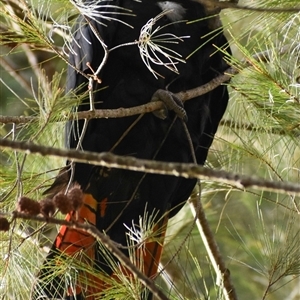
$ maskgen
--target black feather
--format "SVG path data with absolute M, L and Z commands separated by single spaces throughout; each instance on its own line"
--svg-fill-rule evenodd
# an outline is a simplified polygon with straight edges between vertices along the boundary
M 206 17 L 205 10 L 201 4 L 191 0 L 162 1 L 146 0 L 139 2 L 131 0 L 113 1 L 114 5 L 128 9 L 129 14 L 117 14 L 118 10 L 106 7 L 111 1 L 101 1 L 103 15 L 110 10 L 110 16 L 122 21 L 98 19 L 99 22 L 87 16 L 80 16 L 74 29 L 73 51 L 69 56 L 69 61 L 72 66 L 68 68 L 67 92 L 71 92 L 81 86 L 79 93 L 87 93 L 86 99 L 77 107 L 79 111 L 89 110 L 87 79 L 80 73 L 92 74 L 91 69 L 96 70 L 102 62 L 104 51 L 95 32 L 101 37 L 109 49 L 125 43 L 133 42 L 139 39 L 141 28 L 151 19 L 162 13 L 162 8 L 177 7 L 177 11 L 166 14 L 155 23 L 152 31 L 160 27 L 158 34 L 170 33 L 179 37 L 188 37 L 174 43 L 160 43 L 180 54 L 182 59 L 188 58 L 185 63 L 177 63 L 178 74 L 162 65 L 151 64 L 157 75 L 152 74 L 143 62 L 137 44 L 128 46 L 119 47 L 110 52 L 106 63 L 98 76 L 102 82 L 93 82 L 95 109 L 113 109 L 123 107 L 132 107 L 150 102 L 153 95 L 158 89 L 164 89 L 174 93 L 191 89 L 205 84 L 220 74 L 228 67 L 220 51 L 216 51 L 216 47 L 223 48 L 229 46 L 220 28 L 210 36 L 211 28 L 207 19 L 199 20 Z M 192 152 L 188 139 L 191 138 L 198 164 L 204 164 L 220 120 L 224 113 L 228 100 L 228 93 L 225 86 L 219 86 L 211 92 L 183 103 L 188 119 L 187 126 L 189 133 L 188 138 L 180 118 L 176 118 L 174 112 L 170 111 L 164 120 L 157 118 L 153 113 L 144 114 L 123 139 L 119 141 L 125 131 L 137 120 L 138 116 L 109 119 L 94 119 L 89 121 L 81 146 L 82 150 L 98 152 L 111 151 L 116 154 L 168 162 L 193 163 Z M 149 213 L 158 212 L 157 220 L 170 210 L 169 217 L 174 216 L 184 204 L 194 188 L 196 180 L 177 177 L 142 173 L 117 169 L 107 169 L 87 164 L 75 163 L 73 181 L 79 183 L 84 192 L 91 194 L 98 200 L 108 198 L 108 205 L 104 216 L 97 215 L 96 227 L 101 230 L 106 230 L 111 239 L 126 246 L 125 224 L 130 227 L 132 222 L 137 223 L 140 216 L 144 215 L 145 207 Z M 77 147 L 83 124 L 81 120 L 70 122 L 67 126 L 66 134 L 68 147 L 73 148 Z M 108 274 L 112 272 L 109 266 L 103 268 L 105 261 L 99 251 L 96 255 L 96 268 L 104 269 Z M 156 52 L 161 59 L 168 61 L 164 56 Z M 124 23 L 132 25 L 127 27 Z

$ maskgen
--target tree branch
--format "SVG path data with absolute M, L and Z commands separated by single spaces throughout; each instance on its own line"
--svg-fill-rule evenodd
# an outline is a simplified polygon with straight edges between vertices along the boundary
M 54 156 L 76 161 L 111 168 L 118 168 L 141 172 L 175 176 L 187 178 L 209 179 L 219 183 L 231 185 L 241 189 L 250 188 L 285 194 L 286 193 L 294 193 L 294 195 L 300 196 L 300 185 L 295 183 L 278 181 L 271 181 L 256 177 L 239 175 L 234 173 L 218 170 L 209 169 L 195 164 L 181 163 L 165 162 L 141 159 L 128 156 L 118 156 L 108 152 L 98 153 L 85 151 L 81 151 L 69 149 L 69 150 L 47 147 L 28 142 L 23 142 L 0 139 L 0 148 L 21 151 L 30 154 L 36 153 L 45 156 Z
M 199 201 L 195 198 L 191 197 L 188 201 L 190 205 L 191 211 L 194 217 L 196 217 L 196 224 L 202 239 L 204 245 L 206 249 L 210 260 L 217 275 L 217 284 L 221 286 L 224 296 L 226 300 L 238 300 L 237 295 L 234 287 L 231 281 L 230 274 L 229 270 L 226 267 L 220 251 L 213 234 L 212 230 L 211 230 L 206 217 L 201 201 Z M 197 205 L 201 205 L 199 209 L 197 209 Z
M 15 211 L 11 214 L 13 219 L 18 219 L 29 220 L 48 223 L 49 224 L 63 225 L 73 228 L 82 230 L 88 233 L 97 239 L 101 241 L 110 252 L 133 274 L 150 290 L 157 299 L 164 300 L 168 300 L 168 297 L 158 288 L 156 286 L 152 280 L 141 272 L 130 260 L 116 245 L 110 238 L 99 231 L 95 226 L 88 223 L 80 223 L 73 221 L 60 220 L 60 219 L 49 217 L 35 216 Z M 6 217 L 9 215 L 0 212 L 0 216 L 4 216 Z
M 164 108 L 164 105 L 162 101 L 155 101 L 142 105 L 129 108 L 108 109 L 104 109 L 84 111 L 79 112 L 68 115 L 67 120 L 93 119 L 102 118 L 119 118 L 131 116 L 141 114 L 147 113 Z M 184 102 L 205 94 L 213 90 L 221 84 L 230 80 L 231 76 L 238 73 L 237 69 L 233 68 L 228 68 L 223 74 L 215 78 L 209 82 L 201 86 L 187 91 L 181 92 L 175 94 L 180 100 Z M 0 116 L 0 123 L 5 124 L 12 124 L 10 123 L 20 124 L 27 123 L 38 120 L 38 117 L 12 116 Z
M 65 120 L 75 120 L 88 119 L 86 120 L 101 118 L 119 118 L 152 112 L 164 108 L 164 105 L 162 101 L 155 101 L 142 105 L 128 108 L 108 109 L 104 109 L 84 111 L 66 115 L 66 114 L 61 115 L 61 118 Z M 222 84 L 228 82 L 231 78 L 233 76 L 239 73 L 241 69 L 246 68 L 252 65 L 251 61 L 244 61 L 237 67 L 233 66 L 224 71 L 224 73 L 218 76 L 207 83 L 193 89 L 177 93 L 174 95 L 183 102 L 187 101 L 205 94 L 213 90 Z M 0 123 L 5 124 L 22 124 L 37 121 L 39 117 L 13 116 L 6 116 L 0 115 Z M 270 51 L 267 50 L 253 55 L 253 60 L 268 62 L 270 55 Z M 287 52 L 293 46 L 289 45 L 284 46 L 279 48 L 278 51 L 281 55 Z M 59 119 L 59 117 L 55 120 Z
M 195 0 L 198 2 L 202 4 L 207 10 L 210 14 L 214 14 L 215 13 L 220 12 L 220 10 L 229 8 L 232 9 L 244 10 L 258 12 L 280 13 L 286 12 L 295 13 L 300 11 L 300 7 L 295 7 L 297 8 L 291 7 L 286 8 L 272 7 L 268 8 L 264 7 L 244 6 L 238 4 L 238 0 L 222 1 L 223 2 L 216 0 Z

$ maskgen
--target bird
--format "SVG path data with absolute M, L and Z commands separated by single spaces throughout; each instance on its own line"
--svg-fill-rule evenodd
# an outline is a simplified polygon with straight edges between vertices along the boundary
M 66 86 L 66 94 L 80 99 L 80 103 L 72 111 L 107 110 L 133 107 L 158 101 L 163 103 L 158 111 L 114 118 L 96 118 L 88 120 L 72 120 L 67 123 L 65 137 L 67 147 L 78 151 L 107 152 L 117 155 L 164 162 L 193 163 L 204 165 L 220 121 L 226 109 L 229 97 L 226 85 L 220 85 L 205 94 L 183 102 L 177 94 L 206 84 L 224 72 L 228 67 L 225 57 L 225 50 L 230 53 L 227 40 L 217 18 L 208 18 L 208 11 L 204 5 L 194 0 L 175 0 L 169 1 L 139 0 L 89 1 L 75 2 L 80 13 L 71 35 Z M 137 265 L 148 278 L 155 278 L 163 248 L 163 242 L 168 220 L 177 214 L 191 194 L 196 184 L 196 179 L 156 174 L 151 174 L 118 168 L 97 166 L 87 163 L 69 161 L 47 192 L 53 196 L 59 192 L 69 193 L 68 189 L 79 187 L 82 192 L 83 206 L 76 211 L 70 211 L 65 219 L 92 224 L 118 245 L 123 253 L 129 257 L 134 249 Z M 36 299 L 100 299 L 118 279 L 117 270 L 131 276 L 124 266 L 87 232 L 62 226 L 39 274 Z M 85 263 L 100 276 L 85 275 L 85 270 L 78 270 L 74 285 L 61 274 L 51 275 L 63 255 Z M 138 297 L 142 299 L 152 299 L 151 293 L 145 289 Z M 147 223 L 153 238 L 147 237 Z

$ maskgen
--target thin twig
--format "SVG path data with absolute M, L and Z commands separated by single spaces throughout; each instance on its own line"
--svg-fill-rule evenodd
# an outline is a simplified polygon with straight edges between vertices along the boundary
M 30 84 L 23 74 L 14 66 L 12 64 L 9 60 L 2 57 L 0 57 L 0 64 L 6 71 L 9 74 L 23 87 L 26 92 L 30 95 L 32 92 L 30 85 Z
M 283 8 L 277 7 L 271 7 L 267 8 L 263 7 L 245 6 L 237 4 L 238 0 L 225 1 L 211 0 L 195 0 L 198 2 L 202 4 L 206 8 L 208 12 L 214 13 L 218 12 L 223 9 L 229 9 L 227 8 L 234 9 L 252 11 L 256 12 L 277 13 L 296 13 L 300 11 L 300 7 Z
M 220 251 L 213 234 L 210 228 L 203 208 L 202 203 L 191 197 L 188 201 L 190 205 L 191 211 L 194 217 L 197 218 L 196 224 L 207 252 L 210 260 L 217 275 L 217 285 L 220 285 L 223 291 L 226 300 L 234 300 L 238 299 L 236 292 L 230 278 L 230 272 L 226 267 Z M 196 209 L 198 205 L 200 205 L 200 209 Z
M 219 247 L 207 220 L 205 212 L 201 200 L 201 181 L 198 179 L 197 181 L 199 189 L 199 196 L 194 197 L 190 197 L 189 201 L 190 205 L 191 211 L 194 217 L 193 225 L 196 224 L 200 234 L 201 238 L 217 276 L 217 285 L 221 286 L 224 296 L 226 300 L 237 300 L 237 295 L 233 284 L 230 279 L 230 274 L 227 270 Z M 182 121 L 191 149 L 194 164 L 197 164 L 197 161 L 191 138 L 187 128 L 186 124 Z
M 255 125 L 257 124 L 249 123 L 237 122 L 233 120 L 223 119 L 219 122 L 219 126 L 223 126 L 228 127 L 235 130 L 238 129 L 261 133 L 264 134 L 285 135 L 288 133 L 292 133 L 299 135 L 299 130 L 297 133 L 296 129 L 300 129 L 300 123 L 298 124 L 293 124 L 288 128 L 283 129 L 279 128 L 268 128 L 260 126 Z

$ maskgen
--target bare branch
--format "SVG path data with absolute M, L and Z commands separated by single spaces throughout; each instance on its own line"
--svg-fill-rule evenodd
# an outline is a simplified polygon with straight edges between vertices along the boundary
M 277 7 L 272 8 L 258 7 L 248 6 L 244 6 L 237 4 L 239 0 L 221 1 L 223 2 L 216 0 L 195 0 L 198 2 L 202 4 L 210 15 L 214 14 L 224 9 L 230 8 L 231 9 L 245 10 L 257 12 L 281 13 L 287 12 L 292 13 L 296 13 L 300 11 L 300 7 L 291 7 L 287 8 L 281 7 L 283 8 Z
M 287 182 L 271 181 L 256 177 L 239 175 L 234 173 L 221 170 L 213 170 L 195 164 L 164 162 L 141 159 L 127 156 L 119 156 L 107 152 L 99 153 L 84 151 L 72 150 L 67 150 L 43 146 L 28 142 L 22 142 L 0 139 L 0 148 L 22 151 L 31 154 L 35 153 L 44 156 L 54 156 L 76 161 L 111 168 L 117 168 L 135 171 L 165 175 L 169 175 L 187 178 L 209 179 L 223 184 L 227 184 L 241 189 L 250 188 L 275 192 L 283 194 L 292 193 L 296 196 L 300 196 L 300 185 L 295 183 Z
M 118 118 L 130 116 L 152 112 L 164 108 L 162 101 L 156 101 L 135 107 L 101 110 L 94 110 L 77 112 L 76 114 L 62 115 L 62 119 L 69 120 L 73 120 L 101 118 Z M 205 94 L 213 90 L 222 84 L 227 82 L 235 75 L 239 73 L 241 69 L 251 66 L 250 60 L 241 62 L 238 68 L 234 67 L 230 67 L 222 74 L 205 84 L 193 89 L 176 93 L 175 96 L 184 102 Z M 12 116 L 6 116 L 0 115 L 0 123 L 5 124 L 9 124 L 13 123 L 18 124 L 22 124 L 37 120 L 38 120 L 38 117 Z M 256 54 L 253 57 L 254 60 L 268 62 L 270 57 L 270 51 L 267 50 Z M 286 45 L 279 48 L 277 52 L 281 55 L 291 49 L 292 45 Z
M 164 108 L 164 105 L 162 101 L 155 101 L 142 105 L 129 108 L 108 109 L 83 111 L 68 115 L 67 120 L 73 120 L 88 119 L 86 120 L 101 118 L 119 118 L 141 114 L 148 113 Z M 193 89 L 181 92 L 175 94 L 180 100 L 184 102 L 205 94 L 213 90 L 221 84 L 230 80 L 231 76 L 238 73 L 237 69 L 230 68 L 225 71 L 225 73 L 215 78 L 209 82 L 203 85 Z M 5 124 L 12 124 L 10 123 L 21 124 L 28 123 L 32 121 L 38 120 L 38 117 L 12 116 L 0 116 L 0 123 Z
M 206 217 L 201 201 L 197 201 L 195 198 L 191 197 L 189 201 L 191 211 L 193 215 L 196 219 L 196 224 L 207 252 L 210 260 L 217 275 L 217 284 L 221 286 L 226 300 L 234 300 L 238 299 L 236 293 L 235 289 L 231 281 L 230 276 L 230 272 L 226 267 L 220 251 L 213 234 L 212 230 L 211 230 Z M 201 205 L 199 209 L 197 209 L 197 205 Z
M 40 222 L 44 222 L 50 224 L 63 225 L 73 228 L 82 230 L 88 233 L 97 239 L 101 241 L 110 252 L 133 274 L 152 292 L 157 299 L 164 300 L 169 300 L 159 288 L 157 288 L 153 281 L 141 272 L 130 260 L 117 246 L 110 238 L 99 231 L 95 226 L 88 223 L 80 223 L 73 221 L 60 220 L 60 219 L 49 217 L 36 216 L 15 211 L 12 214 L 12 218 L 15 219 L 31 220 Z M 7 216 L 9 215 L 0 212 L 0 216 Z

